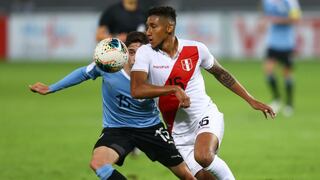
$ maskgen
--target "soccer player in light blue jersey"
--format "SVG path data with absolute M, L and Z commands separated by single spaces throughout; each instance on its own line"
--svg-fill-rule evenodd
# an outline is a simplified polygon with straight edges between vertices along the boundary
M 133 32 L 128 34 L 126 43 L 129 53 L 129 61 L 120 72 L 112 73 L 107 73 L 101 70 L 93 63 L 85 67 L 79 68 L 72 72 L 61 80 L 49 86 L 39 82 L 32 85 L 30 85 L 30 89 L 34 92 L 44 95 L 49 94 L 80 83 L 89 79 L 95 79 L 102 76 L 103 112 L 103 130 L 99 138 L 94 147 L 92 158 L 90 165 L 97 175 L 102 180 L 121 180 L 126 179 L 121 173 L 114 169 L 112 165 L 116 164 L 120 166 L 122 165 L 126 156 L 136 147 L 140 149 L 153 161 L 158 161 L 162 164 L 170 169 L 175 175 L 181 179 L 193 180 L 194 178 L 182 158 L 175 146 L 171 136 L 160 120 L 158 110 L 153 99 L 138 100 L 133 99 L 130 94 L 130 73 L 134 60 L 136 51 L 142 44 L 146 44 L 148 40 L 145 34 L 140 32 Z
M 273 109 L 277 112 L 280 110 L 281 106 L 280 99 L 280 95 L 277 83 L 277 79 L 274 72 L 275 66 L 277 62 L 281 63 L 283 66 L 283 72 L 285 80 L 286 100 L 284 110 L 283 108 L 283 113 L 286 117 L 292 115 L 293 111 L 293 79 L 292 74 L 293 58 L 294 52 L 296 48 L 296 38 L 294 26 L 301 18 L 301 13 L 300 6 L 298 0 L 263 0 L 263 6 L 265 17 L 265 22 L 270 25 L 267 34 L 267 50 L 266 59 L 264 67 L 268 82 L 272 92 L 273 98 L 271 105 Z

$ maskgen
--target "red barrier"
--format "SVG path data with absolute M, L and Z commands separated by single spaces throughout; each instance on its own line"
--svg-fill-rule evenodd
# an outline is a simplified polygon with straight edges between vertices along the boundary
M 7 23 L 8 25 L 7 21 L 8 17 L 4 15 L 0 15 L 0 60 L 5 60 L 7 57 L 7 34 L 8 36 L 7 31 Z

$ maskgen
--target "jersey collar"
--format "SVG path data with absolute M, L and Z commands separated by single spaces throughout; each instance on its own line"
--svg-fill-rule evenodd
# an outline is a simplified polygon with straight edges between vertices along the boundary
M 126 73 L 124 69 L 121 69 L 121 72 L 125 77 L 126 78 L 129 80 L 130 80 L 130 76 Z

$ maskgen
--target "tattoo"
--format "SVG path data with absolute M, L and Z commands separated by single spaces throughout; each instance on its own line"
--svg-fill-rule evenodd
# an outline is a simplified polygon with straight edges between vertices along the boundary
M 215 64 L 213 66 L 209 71 L 210 73 L 214 75 L 217 80 L 225 86 L 229 88 L 231 88 L 232 85 L 236 83 L 236 81 L 233 77 L 233 76 L 217 63 L 217 61 L 215 61 Z

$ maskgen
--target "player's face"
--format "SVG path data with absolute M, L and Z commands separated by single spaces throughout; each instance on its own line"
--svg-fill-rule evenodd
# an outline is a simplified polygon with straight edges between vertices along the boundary
M 169 24 L 168 25 L 168 20 L 165 18 L 154 15 L 148 17 L 146 25 L 147 27 L 146 34 L 153 49 L 154 48 L 155 48 L 167 38 L 168 36 L 167 28 Z
M 135 55 L 137 50 L 142 44 L 138 42 L 134 42 L 136 43 L 131 43 L 128 47 L 129 56 L 129 60 L 128 62 L 130 67 L 132 67 L 135 61 Z
M 131 11 L 135 11 L 137 9 L 138 1 L 139 0 L 123 0 L 122 3 L 123 1 L 123 5 L 126 10 Z

